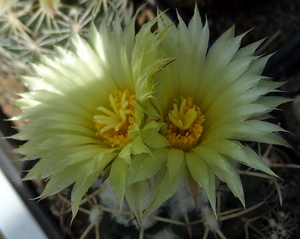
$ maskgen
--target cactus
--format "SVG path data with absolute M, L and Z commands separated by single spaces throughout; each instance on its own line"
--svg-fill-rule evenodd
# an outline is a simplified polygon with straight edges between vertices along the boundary
M 39 54 L 54 54 L 54 45 L 68 46 L 68 39 L 72 31 L 86 37 L 91 22 L 99 23 L 104 16 L 110 16 L 106 18 L 112 22 L 116 16 L 121 17 L 123 24 L 127 24 L 133 13 L 133 3 L 122 0 L 106 1 L 108 0 L 84 0 L 78 1 L 42 0 L 6 1 L 2 0 L 0 10 L 2 14 L 0 14 L 0 61 L 6 67 L 1 67 L 8 72 L 13 70 L 23 74 L 33 74 L 28 62 L 38 61 Z
M 89 189 L 79 206 L 79 213 L 70 227 L 72 217 L 70 199 L 72 187 L 68 187 L 56 195 L 50 195 L 48 201 L 53 202 L 52 211 L 59 217 L 62 227 L 71 238 L 112 238 L 116 236 L 122 238 L 201 238 L 206 239 L 219 238 L 223 239 L 258 238 L 288 238 L 294 235 L 296 228 L 296 223 L 294 219 L 280 209 L 278 205 L 282 199 L 281 192 L 281 182 L 275 176 L 259 173 L 243 165 L 238 171 L 240 175 L 246 201 L 245 206 L 235 197 L 227 185 L 219 180 L 216 181 L 216 209 L 212 208 L 208 196 L 201 190 L 196 194 L 197 199 L 190 197 L 190 186 L 196 186 L 194 181 L 188 185 L 183 182 L 174 195 L 165 202 L 152 214 L 143 220 L 143 228 L 138 222 L 136 217 L 126 202 L 120 207 L 118 196 L 110 185 L 105 173 L 109 173 L 111 167 L 109 164 L 102 175 Z M 28 1 L 13 2 L 9 5 L 4 1 L 2 7 L 3 14 L 0 18 L 0 52 L 2 64 L 7 72 L 13 70 L 21 73 L 34 74 L 27 62 L 39 61 L 40 54 L 55 55 L 53 45 L 68 47 L 70 35 L 74 32 L 85 38 L 91 23 L 99 24 L 105 15 L 108 21 L 112 22 L 117 15 L 122 19 L 123 25 L 127 25 L 133 13 L 133 6 L 125 1 L 88 0 L 84 1 Z M 266 145 L 265 152 L 261 157 L 267 160 L 275 147 Z M 41 184 L 44 189 L 46 183 L 37 179 L 37 184 Z
M 125 205 L 120 211 L 118 198 L 107 181 L 100 187 L 101 182 L 96 182 L 90 189 L 80 204 L 78 219 L 75 219 L 70 229 L 69 221 L 72 217 L 70 203 L 68 199 L 70 194 L 70 188 L 64 190 L 57 195 L 50 197 L 50 201 L 56 202 L 52 209 L 60 219 L 66 234 L 72 238 L 108 238 L 148 238 L 189 239 L 194 238 L 213 239 L 217 238 L 226 239 L 242 239 L 261 238 L 272 239 L 295 238 L 297 227 L 297 222 L 291 212 L 284 211 L 280 203 L 282 199 L 281 190 L 283 183 L 280 179 L 253 171 L 249 171 L 246 167 L 240 170 L 245 193 L 246 208 L 239 202 L 223 183 L 219 184 L 217 196 L 217 220 L 211 210 L 206 196 L 202 193 L 198 200 L 198 209 L 194 209 L 194 202 L 189 197 L 189 192 L 183 184 L 174 196 L 169 199 L 156 213 L 150 216 L 144 224 L 144 232 L 141 231 L 132 212 Z M 268 161 L 277 150 L 275 146 L 269 145 L 262 156 Z M 286 164 L 276 164 L 269 161 L 271 167 L 284 168 Z M 294 168 L 300 168 L 296 165 L 288 165 Z

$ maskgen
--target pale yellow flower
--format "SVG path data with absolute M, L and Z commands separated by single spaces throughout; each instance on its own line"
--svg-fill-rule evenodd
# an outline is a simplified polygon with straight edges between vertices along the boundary
M 258 155 L 251 149 L 238 141 L 250 141 L 289 146 L 286 142 L 274 132 L 283 130 L 276 125 L 259 120 L 287 99 L 265 95 L 282 85 L 260 75 L 270 56 L 259 57 L 254 55 L 255 51 L 261 42 L 257 42 L 240 49 L 241 40 L 244 35 L 234 37 L 234 26 L 226 32 L 208 49 L 209 39 L 209 32 L 207 24 L 203 26 L 197 9 L 188 26 L 181 19 L 178 27 L 173 26 L 167 36 L 159 43 L 167 57 L 176 59 L 156 75 L 155 82 L 159 83 L 153 96 L 148 105 L 152 107 L 152 112 L 146 110 L 158 123 L 162 124 L 158 133 L 165 139 L 156 140 L 147 135 L 142 135 L 144 141 L 151 149 L 153 158 L 148 159 L 159 163 L 155 170 L 146 172 L 143 176 L 144 180 L 152 176 L 152 190 L 147 208 L 145 209 L 144 216 L 152 212 L 173 195 L 185 180 L 195 201 L 201 189 L 205 192 L 210 202 L 213 211 L 216 212 L 216 192 L 218 184 L 218 179 L 225 182 L 234 195 L 244 204 L 245 199 L 241 182 L 236 163 L 237 162 L 272 175 L 274 174 Z M 173 23 L 163 14 L 158 24 L 158 29 L 164 29 Z
M 216 212 L 216 188 L 218 179 L 226 183 L 231 191 L 244 204 L 243 189 L 236 165 L 237 162 L 272 175 L 275 175 L 254 151 L 238 141 L 250 141 L 286 145 L 288 144 L 274 132 L 283 130 L 275 125 L 262 121 L 261 118 L 287 99 L 265 96 L 281 85 L 260 75 L 269 56 L 261 57 L 253 55 L 260 42 L 239 49 L 243 35 L 234 37 L 234 28 L 229 29 L 208 49 L 209 32 L 207 24 L 203 26 L 197 8 L 188 28 L 181 20 L 177 28 L 163 13 L 158 18 L 158 32 L 151 33 L 151 29 L 157 19 L 143 26 L 136 36 L 134 29 L 134 18 L 123 31 L 120 23 L 117 19 L 112 30 L 103 23 L 98 32 L 93 25 L 90 30 L 89 44 L 74 33 L 71 37 L 71 50 L 56 48 L 56 58 L 42 57 L 42 63 L 33 66 L 40 78 L 23 77 L 31 92 L 23 94 L 18 103 L 25 111 L 17 118 L 25 118 L 31 121 L 15 138 L 29 141 L 16 151 L 25 155 L 24 160 L 42 158 L 24 179 L 50 178 L 42 197 L 54 194 L 74 183 L 71 197 L 73 216 L 77 212 L 79 203 L 83 195 L 104 170 L 104 177 L 109 176 L 109 182 L 122 203 L 124 197 L 141 225 L 142 218 L 152 213 L 175 193 L 183 182 L 187 182 L 192 197 L 196 202 L 200 189 L 205 192 L 209 200 L 213 211 Z
M 71 199 L 73 215 L 75 215 L 82 197 L 104 170 L 110 177 L 110 182 L 122 202 L 125 193 L 126 175 L 133 156 L 143 153 L 149 154 L 150 150 L 143 143 L 139 133 L 151 131 L 154 126 L 145 122 L 143 112 L 139 104 L 151 97 L 154 87 L 152 80 L 153 75 L 165 65 L 169 60 L 163 60 L 158 54 L 157 47 L 162 36 L 151 32 L 151 28 L 155 20 L 143 26 L 139 33 L 135 36 L 134 17 L 123 31 L 120 22 L 117 18 L 112 30 L 103 22 L 98 33 L 94 25 L 91 26 L 88 43 L 73 32 L 70 39 L 71 51 L 57 46 L 55 58 L 41 56 L 41 63 L 32 65 L 39 77 L 22 77 L 30 91 L 21 95 L 22 97 L 17 103 L 24 111 L 19 117 L 30 121 L 14 138 L 29 141 L 15 151 L 25 155 L 24 160 L 40 159 L 23 180 L 28 180 L 40 178 L 49 178 L 46 188 L 40 197 L 45 197 L 59 192 L 63 189 L 73 184 Z

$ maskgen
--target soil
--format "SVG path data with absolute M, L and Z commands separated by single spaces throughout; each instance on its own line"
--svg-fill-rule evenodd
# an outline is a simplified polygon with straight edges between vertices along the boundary
M 300 33 L 300 0 L 266 0 L 262 1 L 258 0 L 198 0 L 197 3 L 204 21 L 207 17 L 210 28 L 211 42 L 213 42 L 225 31 L 235 24 L 236 34 L 241 34 L 250 30 L 243 40 L 241 45 L 246 45 L 261 39 L 266 38 L 265 43 L 258 49 L 258 54 L 269 54 L 280 51 L 288 46 L 294 47 L 284 60 L 278 65 L 274 64 L 275 68 L 270 70 L 271 74 L 283 65 L 283 69 L 275 74 L 274 81 L 287 82 L 280 89 L 284 92 L 278 93 L 295 101 L 287 103 L 280 107 L 281 111 L 274 114 L 280 125 L 293 134 L 283 134 L 286 138 L 296 150 L 294 151 L 282 152 L 279 162 L 293 164 L 300 164 L 300 77 L 300 54 L 294 54 L 299 51 L 300 46 L 290 44 L 289 41 Z M 299 175 L 300 169 L 282 170 L 275 170 L 284 180 L 283 187 L 284 201 L 281 210 L 293 218 L 295 225 L 300 224 L 300 212 L 294 209 L 300 208 L 300 188 L 298 183 L 300 179 Z M 0 103 L 2 110 L 9 118 L 20 114 L 20 109 L 16 107 L 13 102 L 18 96 L 14 93 L 21 93 L 27 90 L 16 75 L 6 69 L 0 67 Z M 191 17 L 194 7 L 194 1 L 173 0 L 171 1 L 157 1 L 157 5 L 161 6 L 169 10 L 171 16 L 175 15 L 174 9 L 178 8 L 179 12 L 186 21 Z M 155 7 L 147 7 L 142 16 L 140 22 L 144 22 L 147 17 L 155 15 Z M 293 234 L 290 238 L 300 238 L 299 231 L 295 230 Z M 20 126 L 27 122 L 18 122 L 16 126 Z M 278 155 L 279 150 L 275 150 L 274 154 Z M 137 2 L 136 8 L 142 3 Z

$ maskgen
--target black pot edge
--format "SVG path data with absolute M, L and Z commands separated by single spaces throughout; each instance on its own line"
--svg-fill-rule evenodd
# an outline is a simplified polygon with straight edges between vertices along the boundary
M 8 136 L 8 135 L 2 131 L 2 126 L 7 126 L 5 121 L 3 121 L 3 125 L 0 121 L 1 128 L 0 129 L 0 166 L 4 174 L 7 178 L 22 200 L 30 212 L 49 239 L 66 239 L 61 230 L 58 226 L 54 221 L 54 219 L 46 210 L 41 204 L 38 204 L 36 200 L 30 200 L 34 198 L 33 193 L 26 183 L 21 180 L 21 174 L 11 160 L 15 160 L 19 158 L 16 154 L 12 152 L 16 145 L 20 145 L 18 141 L 7 140 L 3 137 Z M 2 121 L 4 117 L 1 117 L 1 121 Z M 4 113 L 0 112 L 1 116 Z M 10 133 L 13 132 L 9 129 Z M 11 124 L 10 127 L 11 130 Z

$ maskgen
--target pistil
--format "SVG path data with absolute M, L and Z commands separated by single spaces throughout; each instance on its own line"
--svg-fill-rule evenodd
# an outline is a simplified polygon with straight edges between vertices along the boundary
M 167 119 L 168 128 L 166 137 L 174 148 L 178 148 L 183 150 L 188 151 L 196 146 L 203 130 L 202 124 L 206 118 L 202 114 L 198 106 L 193 105 L 193 98 L 189 97 L 186 99 L 183 97 L 179 106 L 175 102 L 173 105 L 173 109 L 169 111 Z

